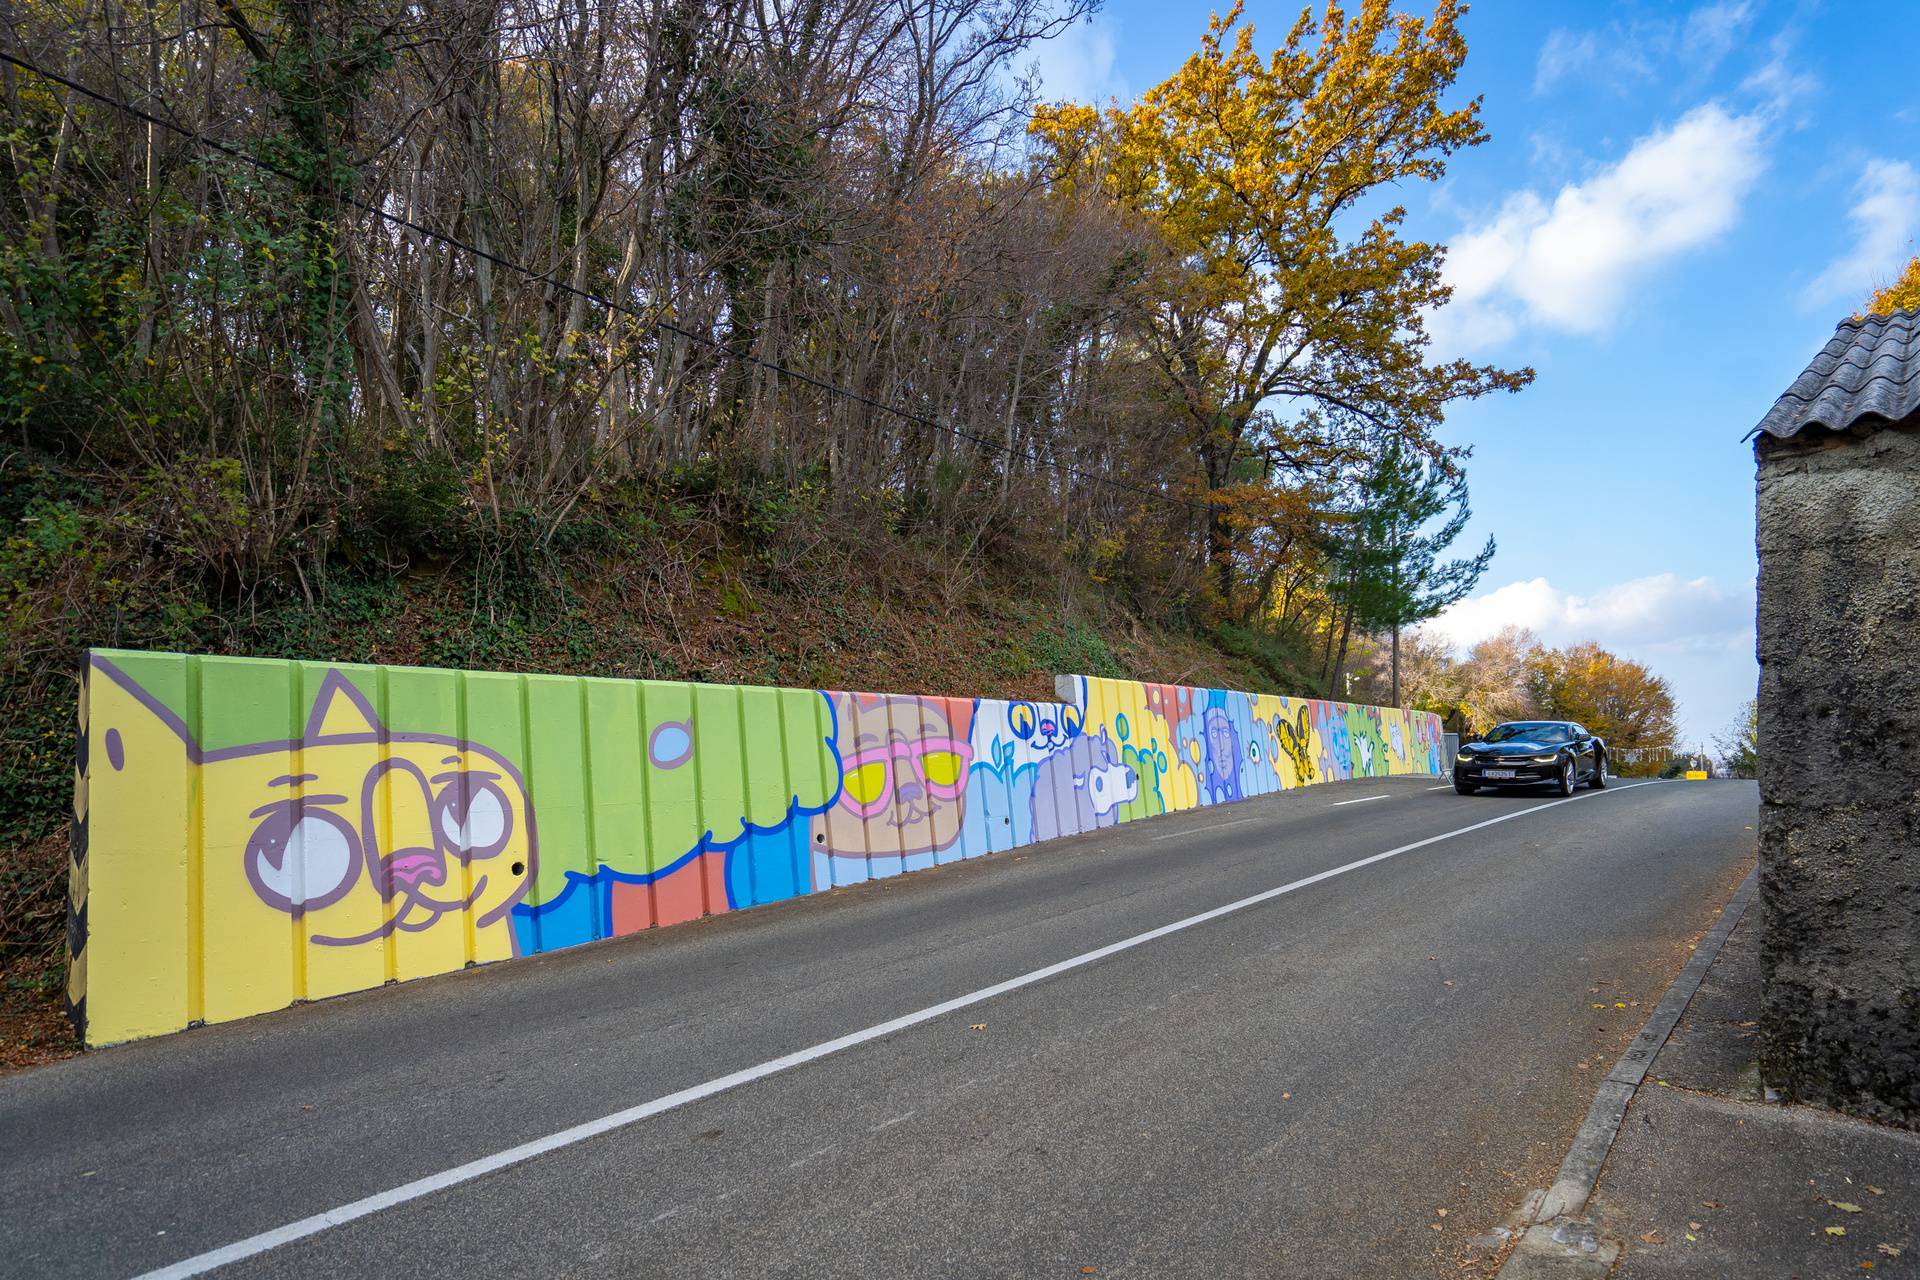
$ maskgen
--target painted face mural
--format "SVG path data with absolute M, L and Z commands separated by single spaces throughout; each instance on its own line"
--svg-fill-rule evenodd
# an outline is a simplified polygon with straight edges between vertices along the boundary
M 1080 733 L 1084 714 L 1076 707 L 1069 705 L 1017 701 L 1007 704 L 1007 718 L 1009 730 L 1014 737 L 1040 752 L 1050 752 L 1062 746 Z
M 1207 708 L 1204 717 L 1204 728 L 1206 743 L 1205 773 L 1209 795 L 1215 803 L 1242 799 L 1238 769 L 1240 757 L 1237 731 L 1225 710 L 1218 706 Z
M 133 772 L 190 769 L 202 803 L 206 915 L 260 911 L 301 920 L 311 945 L 350 948 L 392 935 L 461 928 L 470 917 L 486 954 L 499 959 L 512 949 L 506 915 L 528 892 L 537 858 L 533 813 L 520 775 L 503 757 L 483 746 L 438 733 L 393 731 L 381 724 L 368 698 L 341 671 L 328 671 L 313 699 L 300 737 L 202 750 L 181 718 L 109 661 L 93 658 L 93 715 L 102 716 L 108 768 Z
M 838 801 L 814 819 L 816 850 L 834 854 L 896 853 L 909 854 L 937 851 L 950 845 L 960 833 L 972 754 L 968 739 L 971 712 L 958 712 L 970 704 L 903 696 L 832 693 L 843 779 Z

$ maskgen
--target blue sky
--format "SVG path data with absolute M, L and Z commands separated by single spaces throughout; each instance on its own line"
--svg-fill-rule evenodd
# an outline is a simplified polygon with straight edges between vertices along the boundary
M 1680 4 L 1482 0 L 1463 21 L 1470 49 L 1458 92 L 1482 97 L 1490 142 L 1455 158 L 1442 184 L 1402 188 L 1411 235 L 1449 243 L 1456 302 L 1431 321 L 1439 349 L 1538 370 L 1529 390 L 1457 409 L 1445 436 L 1475 448 L 1469 471 L 1475 517 L 1461 548 L 1495 537 L 1500 550 L 1475 595 L 1434 624 L 1462 645 L 1512 622 L 1530 626 L 1553 644 L 1593 638 L 1672 680 L 1687 742 L 1711 742 L 1755 691 L 1753 457 L 1741 439 L 1869 291 L 1920 249 L 1920 4 L 1744 0 Z M 1197 46 L 1212 6 L 1113 0 L 1094 18 L 1039 52 L 1047 98 L 1128 99 L 1168 76 Z M 1251 0 L 1246 15 L 1269 50 L 1301 6 Z

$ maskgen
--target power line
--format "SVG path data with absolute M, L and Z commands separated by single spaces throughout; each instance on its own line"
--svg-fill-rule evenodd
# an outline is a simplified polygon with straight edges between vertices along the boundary
M 581 288 L 367 202 L 343 194 L 341 201 L 426 239 L 463 251 L 491 264 L 631 318 L 659 333 L 666 332 L 708 347 L 734 359 L 807 384 L 829 394 L 883 412 L 921 428 L 942 432 L 1017 460 L 1189 510 L 1211 512 L 1213 504 L 1203 504 L 1056 460 L 1050 461 L 1034 453 L 937 420 L 747 352 L 738 351 L 717 339 L 679 326 Z M 166 130 L 257 169 L 297 184 L 298 176 L 239 147 L 213 139 L 189 127 L 43 67 L 8 50 L 0 49 L 0 60 L 134 118 Z

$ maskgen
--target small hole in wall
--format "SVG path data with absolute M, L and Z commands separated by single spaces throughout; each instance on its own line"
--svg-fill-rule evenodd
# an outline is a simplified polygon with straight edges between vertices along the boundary
M 816 843 L 824 843 L 824 833 L 818 833 L 815 837 Z
M 518 876 L 524 874 L 525 870 L 525 863 L 516 861 L 511 866 L 511 875 Z
M 1003 817 L 1003 825 L 1010 825 L 1010 817 Z

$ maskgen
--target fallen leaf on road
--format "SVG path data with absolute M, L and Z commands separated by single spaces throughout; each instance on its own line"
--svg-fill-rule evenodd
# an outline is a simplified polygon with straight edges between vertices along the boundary
M 1829 1226 L 1824 1229 L 1826 1234 L 1834 1236 L 1845 1236 L 1847 1233 L 1847 1229 L 1839 1226 Z
M 1081 1274 L 1088 1274 L 1086 1275 L 1096 1274 L 1096 1268 L 1093 1266 L 1085 1266 L 1081 1268 Z
M 1725 1207 L 1724 1203 L 1716 1200 L 1707 1200 L 1701 1202 L 1702 1206 L 1711 1209 L 1720 1209 Z
M 1686 1233 L 1685 1237 L 1688 1242 L 1697 1242 L 1697 1237 L 1692 1233 Z
M 1690 1230 L 1697 1231 L 1701 1229 L 1702 1224 L 1696 1221 L 1690 1221 L 1688 1225 Z
M 1623 1002 L 1614 1002 L 1613 1007 L 1619 1009 L 1623 1009 L 1628 1006 Z
M 1282 1096 L 1283 1100 L 1291 1100 L 1291 1092 L 1283 1092 L 1281 1096 Z
M 1860 1269 L 1870 1270 L 1874 1269 L 1876 1264 L 1870 1260 L 1864 1260 L 1859 1263 Z
M 1591 1007 L 1595 1009 L 1604 1009 L 1606 1006 L 1600 1003 L 1594 1003 Z
M 1639 1238 L 1643 1243 L 1651 1245 L 1656 1245 L 1665 1243 L 1664 1239 L 1657 1230 L 1651 1230 L 1642 1234 Z
M 1442 1224 L 1436 1222 L 1429 1224 L 1431 1230 L 1438 1232 L 1443 1230 Z
M 1871 1194 L 1877 1196 L 1882 1196 L 1886 1193 L 1883 1188 L 1876 1187 L 1871 1184 L 1865 1184 L 1866 1190 Z
M 989 1025 L 985 1023 L 980 1023 L 978 1024 L 970 1024 L 970 1030 L 975 1031 L 985 1031 Z
M 1444 986 L 1450 987 L 1454 984 L 1450 979 L 1444 982 Z
M 1902 1254 L 1902 1248 L 1887 1243 L 1883 1243 L 1877 1246 L 1879 1252 L 1887 1256 L 1896 1258 Z
M 1832 1207 L 1846 1213 L 1858 1213 L 1862 1211 L 1861 1206 L 1855 1203 L 1847 1202 L 1841 1202 L 1827 1201 Z
M 1590 1069 L 1590 1064 L 1584 1061 L 1577 1063 L 1577 1068 L 1584 1071 Z
M 1445 1208 L 1438 1208 L 1436 1212 L 1438 1216 L 1443 1218 L 1447 1216 L 1449 1211 Z

